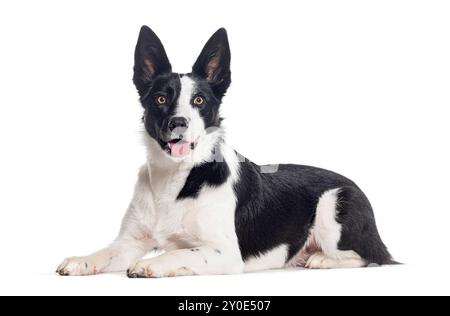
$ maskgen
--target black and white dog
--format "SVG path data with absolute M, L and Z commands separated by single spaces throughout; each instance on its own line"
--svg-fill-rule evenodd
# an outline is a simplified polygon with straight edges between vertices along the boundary
M 141 29 L 135 53 L 134 79 L 144 111 L 145 143 L 148 150 L 147 163 L 141 168 L 133 198 L 124 219 L 119 236 L 111 245 L 89 256 L 66 259 L 56 270 L 61 275 L 86 275 L 127 270 L 128 277 L 158 277 L 215 274 L 231 274 L 295 266 L 317 269 L 362 267 L 372 263 L 380 265 L 394 263 L 378 233 L 372 208 L 364 193 L 349 179 L 329 171 L 300 165 L 258 166 L 244 158 L 226 145 L 220 112 L 221 101 L 231 82 L 229 45 L 226 30 L 220 29 L 208 41 L 189 74 L 174 74 L 162 44 L 151 29 L 145 26 Z M 142 259 L 148 252 L 158 249 L 166 251 L 161 255 L 147 260 Z

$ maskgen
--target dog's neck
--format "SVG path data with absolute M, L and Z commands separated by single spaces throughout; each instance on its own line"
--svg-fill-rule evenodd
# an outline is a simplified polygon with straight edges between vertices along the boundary
M 192 153 L 191 157 L 182 161 L 177 161 L 171 158 L 167 153 L 163 151 L 158 143 L 148 135 L 144 137 L 147 150 L 147 167 L 149 178 L 149 184 L 156 201 L 163 202 L 168 200 L 173 201 L 183 190 L 191 174 L 195 175 L 195 181 L 208 181 L 210 174 L 205 175 L 194 170 L 211 170 L 214 175 L 214 171 L 221 170 L 219 174 L 225 177 L 224 182 L 230 174 L 230 179 L 237 179 L 240 159 L 239 155 L 230 147 L 225 143 L 223 130 L 218 130 L 201 137 L 197 146 Z M 201 179 L 202 176 L 206 176 L 207 179 Z

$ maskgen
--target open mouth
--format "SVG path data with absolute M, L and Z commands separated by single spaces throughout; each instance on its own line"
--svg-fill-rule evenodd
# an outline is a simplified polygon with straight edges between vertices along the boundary
M 173 157 L 178 158 L 182 158 L 188 156 L 191 152 L 191 151 L 195 149 L 196 145 L 197 145 L 196 142 L 188 142 L 179 138 L 180 139 L 175 139 L 171 140 L 168 142 L 164 142 L 164 149 L 167 153 Z

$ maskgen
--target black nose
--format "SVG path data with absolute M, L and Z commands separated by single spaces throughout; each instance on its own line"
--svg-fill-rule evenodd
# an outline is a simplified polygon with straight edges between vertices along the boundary
M 182 117 L 173 117 L 169 122 L 168 126 L 170 131 L 174 131 L 177 128 L 187 128 L 188 126 L 188 122 L 186 118 Z

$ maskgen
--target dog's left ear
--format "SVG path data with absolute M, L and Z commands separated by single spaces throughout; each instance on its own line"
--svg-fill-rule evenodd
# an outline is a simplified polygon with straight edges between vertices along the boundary
M 194 75 L 204 79 L 209 82 L 215 94 L 219 97 L 223 97 L 231 82 L 231 77 L 230 64 L 231 56 L 227 33 L 225 29 L 221 28 L 212 36 L 206 44 L 194 65 L 192 71 Z

